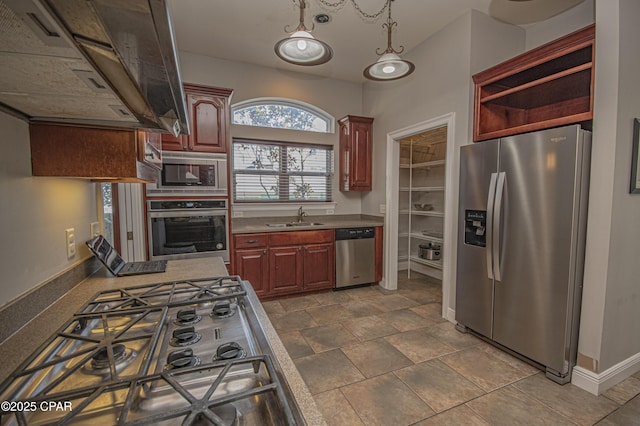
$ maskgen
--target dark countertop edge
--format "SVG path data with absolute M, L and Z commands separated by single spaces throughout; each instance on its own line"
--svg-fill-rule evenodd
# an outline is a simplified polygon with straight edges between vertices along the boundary
M 266 225 L 269 223 L 280 223 L 295 222 L 296 218 L 285 217 L 243 218 L 234 218 L 232 224 L 232 234 L 257 233 L 282 232 L 314 230 L 320 230 L 355 227 L 384 226 L 384 216 L 377 216 L 371 215 L 357 214 L 355 215 L 336 215 L 314 216 L 305 216 L 304 222 L 311 222 L 320 223 L 323 225 L 284 227 L 271 227 Z

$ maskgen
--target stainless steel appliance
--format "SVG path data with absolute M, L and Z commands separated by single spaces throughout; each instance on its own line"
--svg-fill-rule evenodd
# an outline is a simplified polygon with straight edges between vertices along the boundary
M 151 260 L 174 259 L 210 256 L 221 256 L 225 262 L 229 262 L 228 233 L 228 220 L 227 199 L 192 200 L 172 199 L 152 200 L 147 201 L 149 256 Z
M 282 373 L 252 307 L 259 302 L 249 284 L 236 277 L 211 278 L 160 283 L 99 292 L 19 367 L 0 387 L 1 400 L 14 402 L 15 409 L 6 410 L 3 403 L 2 424 L 68 424 L 205 425 L 287 425 L 304 424 L 286 381 L 281 381 Z
M 560 383 L 569 381 L 576 358 L 578 327 L 582 286 L 590 156 L 591 134 L 575 125 L 468 145 L 461 148 L 458 246 L 456 296 L 456 318 L 461 332 L 469 329 L 545 368 L 547 377 Z
M 162 151 L 162 170 L 158 172 L 158 179 L 156 184 L 147 184 L 146 191 L 148 197 L 169 196 L 227 196 L 227 159 L 226 154 L 218 154 Z
M 373 227 L 365 227 L 363 228 L 352 228 L 336 229 L 335 239 L 336 241 L 336 288 L 339 288 L 375 282 L 375 231 Z

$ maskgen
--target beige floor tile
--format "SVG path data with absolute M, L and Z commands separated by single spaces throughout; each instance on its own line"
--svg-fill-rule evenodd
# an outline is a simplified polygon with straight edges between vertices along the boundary
M 354 300 L 359 301 L 357 300 L 362 300 L 373 297 L 376 297 L 382 294 L 378 288 L 380 287 L 376 285 L 377 286 L 367 286 L 354 288 L 342 291 L 347 291 L 349 296 Z
M 436 324 L 434 321 L 423 317 L 408 309 L 401 309 L 388 312 L 379 316 L 381 318 L 400 331 L 408 331 L 432 326 Z
M 477 385 L 485 391 L 489 392 L 521 379 L 529 375 L 513 367 L 501 360 L 491 356 L 477 347 L 473 347 L 439 357 L 439 359 L 460 374 Z
M 364 376 L 360 372 L 349 360 L 340 349 L 324 352 L 306 357 L 295 359 L 294 362 L 301 376 L 313 395 L 340 387 L 363 380 Z
M 394 347 L 382 338 L 362 343 L 353 344 L 340 348 L 350 360 L 367 378 L 379 375 L 405 367 L 413 364 L 413 362 Z
M 361 341 L 371 340 L 374 339 L 392 334 L 398 333 L 398 330 L 377 316 L 370 316 L 357 318 L 344 322 L 343 325 L 354 335 Z
M 498 348 L 486 342 L 482 341 L 477 347 L 486 352 L 491 356 L 501 360 L 505 362 L 511 366 L 517 369 L 522 371 L 528 375 L 538 374 L 540 371 L 539 369 L 521 360 Z
M 287 351 L 291 358 L 293 359 L 314 354 L 313 349 L 309 345 L 303 336 L 299 331 L 291 331 L 293 332 L 280 333 L 279 336 Z
M 620 406 L 618 404 L 603 396 L 596 396 L 571 384 L 560 385 L 545 377 L 544 373 L 539 373 L 513 384 L 513 386 L 524 393 L 550 407 L 580 425 L 591 425 L 612 412 Z
M 477 415 L 465 405 L 461 405 L 442 413 L 436 415 L 415 424 L 412 426 L 489 426 L 489 424 Z
M 331 291 L 327 292 L 312 295 L 320 305 L 330 305 L 349 302 L 353 300 L 347 291 Z
M 336 389 L 315 395 L 315 401 L 328 426 L 361 426 L 363 424 L 359 417 L 356 413 L 353 408 L 343 395 L 340 390 Z
M 640 394 L 640 379 L 632 376 L 628 378 L 604 392 L 603 395 L 608 398 L 621 405 L 626 403 L 635 397 Z
M 467 406 L 491 425 L 500 426 L 527 425 L 527 426 L 548 425 L 576 425 L 568 419 L 543 404 L 511 386 L 508 386 L 488 394 L 467 403 Z
M 471 400 L 485 394 L 483 390 L 453 370 L 441 361 L 436 359 L 395 371 L 395 374 L 406 384 L 423 400 L 433 409 L 437 412 L 441 412 Z
M 278 300 L 286 312 L 298 311 L 320 305 L 316 299 L 313 295 L 308 295 L 308 296 L 288 298 Z
M 358 342 L 358 339 L 339 323 L 335 323 L 333 324 L 323 325 L 302 330 L 301 333 L 315 353 L 323 352 L 341 347 L 350 344 Z
M 384 295 L 377 297 L 371 299 L 371 303 L 376 307 L 384 312 L 386 312 L 403 309 L 419 306 L 418 303 L 401 295 L 397 294 L 390 294 L 388 295 Z
M 282 314 L 286 312 L 278 300 L 275 300 L 271 301 L 261 302 L 265 311 L 269 316 L 273 314 Z
M 384 375 L 376 377 L 344 387 L 340 389 L 365 425 L 377 425 L 386 426 L 409 425 L 434 415 L 434 411 L 393 374 L 389 373 Z
M 347 320 L 354 317 L 353 313 L 345 308 L 340 304 L 335 304 L 331 305 L 325 305 L 308 308 L 305 311 L 310 314 L 318 324 L 327 324 Z
M 457 349 L 463 349 L 474 346 L 479 345 L 482 341 L 471 334 L 467 333 L 462 333 L 456 330 L 454 324 L 447 322 L 442 322 L 428 329 L 429 334 L 430 334 L 451 346 Z
M 415 307 L 411 307 L 410 310 L 428 319 L 438 322 L 447 322 L 442 316 L 442 303 L 428 303 L 430 304 L 420 305 Z
M 421 305 L 440 302 L 442 299 L 441 295 L 435 292 L 427 290 L 408 289 L 406 290 L 399 290 L 399 294 L 415 302 L 419 305 Z
M 316 326 L 318 325 L 306 311 L 296 311 L 283 314 L 270 315 L 271 322 L 278 332 L 282 332 L 299 330 Z
M 425 329 L 420 329 L 396 334 L 385 337 L 385 339 L 415 363 L 418 363 L 450 353 L 455 351 L 455 349 L 431 335 L 427 333 Z
M 367 301 L 365 300 L 351 300 L 353 301 L 342 303 L 341 305 L 350 312 L 352 313 L 353 317 L 361 317 L 375 315 L 382 313 L 383 311 L 377 308 Z
M 598 426 L 640 426 L 640 396 L 637 396 L 629 402 L 615 411 L 600 422 L 597 423 Z

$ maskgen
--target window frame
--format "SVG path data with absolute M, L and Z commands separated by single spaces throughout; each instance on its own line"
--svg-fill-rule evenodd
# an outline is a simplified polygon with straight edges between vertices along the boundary
M 329 144 L 297 142 L 279 141 L 238 137 L 233 137 L 231 145 L 231 161 L 230 172 L 232 180 L 232 204 L 245 205 L 253 204 L 258 205 L 293 204 L 307 203 L 316 204 L 330 204 L 334 202 L 333 186 L 335 173 L 334 166 L 334 146 Z M 236 170 L 234 166 L 235 144 L 241 144 L 243 143 L 270 146 L 277 146 L 282 149 L 279 164 L 280 166 L 278 171 L 272 171 L 266 170 L 262 172 L 242 171 L 238 174 L 245 175 L 272 175 L 278 177 L 278 183 L 280 190 L 278 194 L 278 198 L 273 200 L 238 200 L 236 193 Z M 327 164 L 328 172 L 318 172 L 290 173 L 287 171 L 286 148 L 316 148 L 331 152 L 331 156 L 327 156 Z M 289 192 L 289 176 L 321 176 L 326 177 L 325 190 L 329 198 L 322 200 L 306 199 L 292 200 L 287 198 L 283 198 L 283 194 L 288 196 Z
M 292 130 L 325 134 L 331 134 L 335 133 L 335 118 L 327 112 L 311 104 L 301 101 L 287 98 L 269 97 L 262 97 L 247 100 L 236 103 L 231 106 L 231 124 L 240 126 L 244 126 L 288 130 Z M 264 106 L 267 105 L 276 105 L 290 107 L 299 109 L 314 115 L 323 120 L 327 124 L 327 128 L 326 132 L 311 130 L 280 127 L 261 126 L 237 123 L 234 122 L 234 116 L 236 111 L 245 108 L 257 106 Z

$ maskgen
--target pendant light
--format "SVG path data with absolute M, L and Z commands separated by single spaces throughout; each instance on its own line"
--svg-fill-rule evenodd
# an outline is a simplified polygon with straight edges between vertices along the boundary
M 300 21 L 298 27 L 292 32 L 290 36 L 276 43 L 275 48 L 276 55 L 285 61 L 293 64 L 307 66 L 318 65 L 328 62 L 332 57 L 333 53 L 331 47 L 327 44 L 314 38 L 310 33 L 314 27 L 307 29 L 304 23 L 304 11 L 306 7 L 306 0 L 299 0 L 300 6 Z M 285 26 L 285 32 L 289 32 Z
M 388 0 L 388 17 L 387 22 L 382 25 L 387 28 L 387 35 L 388 45 L 386 50 L 380 53 L 378 48 L 376 52 L 380 57 L 376 62 L 369 66 L 364 70 L 363 75 L 368 79 L 378 81 L 388 81 L 402 78 L 412 73 L 415 68 L 414 64 L 408 61 L 401 59 L 398 54 L 404 51 L 403 45 L 398 51 L 392 48 L 392 28 L 398 24 L 391 19 L 391 4 L 393 0 Z

